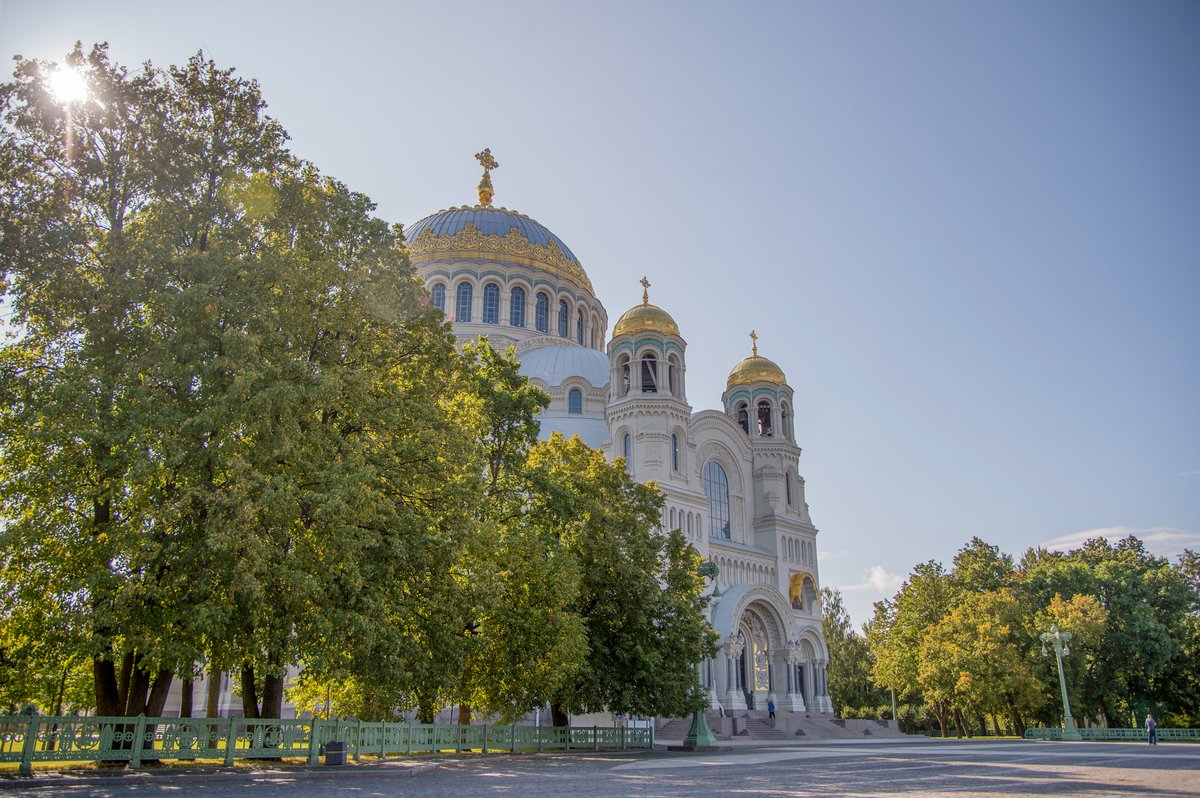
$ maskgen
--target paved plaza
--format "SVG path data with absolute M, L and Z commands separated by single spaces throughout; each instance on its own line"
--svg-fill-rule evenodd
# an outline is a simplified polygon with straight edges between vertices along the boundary
M 495 796 L 530 798 L 598 798 L 700 796 L 956 796 L 1200 796 L 1200 746 L 1184 744 L 1150 746 L 1125 743 L 1059 743 L 1012 741 L 947 741 L 922 739 L 880 742 L 844 741 L 773 746 L 745 746 L 710 754 L 655 752 L 608 754 L 570 754 L 422 759 L 332 768 L 250 773 L 213 772 L 195 775 L 170 775 L 160 771 L 101 777 L 40 776 L 32 780 L 0 779 L 0 794 L 94 798 L 124 796 L 287 796 L 408 797 L 413 798 Z

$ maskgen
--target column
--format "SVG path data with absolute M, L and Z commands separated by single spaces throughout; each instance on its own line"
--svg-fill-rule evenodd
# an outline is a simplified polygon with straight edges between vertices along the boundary
M 743 651 L 746 642 L 739 637 L 732 637 L 721 647 L 727 658 L 727 669 L 728 677 L 726 683 L 727 688 L 724 705 L 727 712 L 747 709 L 744 696 L 739 688 L 740 674 L 740 669 L 737 662 Z
M 805 712 L 805 703 L 796 678 L 796 668 L 801 656 L 801 648 L 798 641 L 789 641 L 784 652 L 784 657 L 788 674 L 787 685 L 787 694 L 776 701 L 777 709 L 785 711 L 800 712 Z

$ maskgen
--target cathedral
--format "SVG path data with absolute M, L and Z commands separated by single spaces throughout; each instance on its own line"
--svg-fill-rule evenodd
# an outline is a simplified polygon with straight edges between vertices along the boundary
M 766 709 L 771 701 L 779 711 L 832 713 L 825 675 L 828 654 L 822 636 L 815 528 L 809 514 L 795 436 L 793 391 L 779 365 L 758 352 L 757 337 L 751 332 L 751 354 L 731 368 L 719 410 L 693 411 L 686 390 L 687 343 L 670 313 L 650 301 L 650 282 L 643 277 L 641 299 L 618 318 L 607 338 L 608 316 L 578 258 L 560 238 L 529 216 L 494 205 L 491 173 L 498 165 L 487 149 L 476 156 L 484 168 L 476 205 L 442 209 L 404 228 L 412 261 L 435 306 L 445 312 L 460 343 L 485 335 L 495 347 L 514 346 L 524 375 L 552 397 L 540 418 L 542 437 L 558 431 L 624 460 L 636 481 L 655 480 L 666 496 L 662 527 L 681 530 L 702 556 L 719 568 L 711 583 L 710 624 L 720 636 L 718 655 L 701 666 L 712 709 L 728 713 Z

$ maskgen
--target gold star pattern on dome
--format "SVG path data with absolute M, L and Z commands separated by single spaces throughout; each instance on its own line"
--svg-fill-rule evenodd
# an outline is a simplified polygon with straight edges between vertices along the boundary
M 479 161 L 484 170 L 482 178 L 477 188 L 478 193 L 479 205 L 485 207 L 492 206 L 493 188 L 490 178 L 490 171 L 499 167 L 499 163 L 493 157 L 488 147 L 481 152 L 475 154 L 475 158 Z

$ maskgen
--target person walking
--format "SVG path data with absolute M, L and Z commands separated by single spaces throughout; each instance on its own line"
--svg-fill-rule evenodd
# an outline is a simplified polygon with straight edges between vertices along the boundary
M 1156 728 L 1157 724 L 1151 713 L 1146 716 L 1146 728 L 1148 736 L 1148 741 L 1149 745 L 1156 745 L 1157 741 Z
M 769 700 L 768 705 L 769 719 L 773 719 L 776 718 L 776 706 L 773 700 Z

